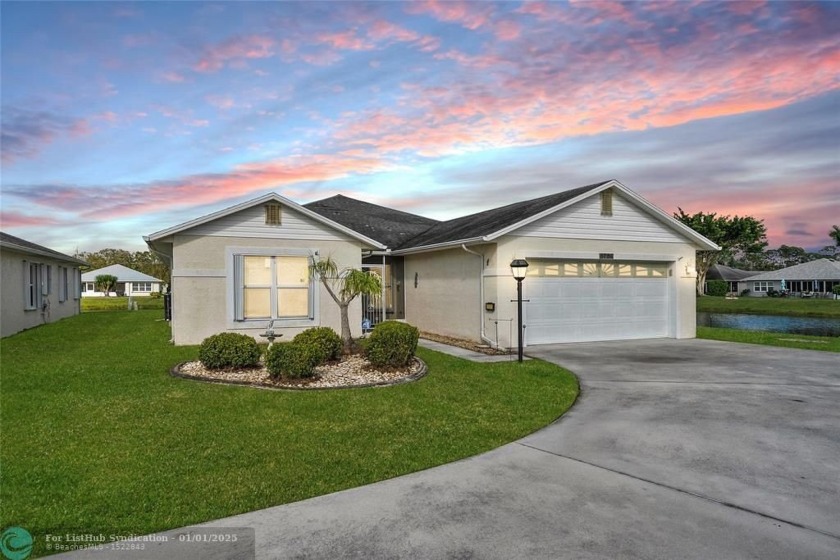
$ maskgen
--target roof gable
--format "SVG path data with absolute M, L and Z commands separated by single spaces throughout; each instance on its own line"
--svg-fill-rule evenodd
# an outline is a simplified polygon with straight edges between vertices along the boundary
M 114 264 L 99 269 L 93 270 L 83 273 L 81 277 L 82 281 L 89 282 L 95 281 L 96 276 L 103 275 L 112 275 L 117 277 L 119 282 L 155 282 L 160 283 L 164 281 L 120 264 Z
M 616 180 L 609 180 L 539 198 L 521 202 L 440 223 L 408 241 L 398 248 L 396 252 L 414 252 L 471 242 L 488 242 L 508 234 L 608 189 L 614 189 L 622 194 L 624 199 L 673 231 L 695 243 L 699 248 L 707 250 L 720 250 L 718 246 L 689 227 L 670 216 L 629 189 Z
M 160 242 L 173 235 L 185 232 L 191 229 L 260 205 L 271 202 L 275 202 L 292 209 L 315 221 L 334 229 L 373 248 L 384 249 L 385 245 L 376 240 L 364 235 L 277 194 L 272 192 L 257 198 L 242 203 L 148 235 L 143 238 L 149 245 Z

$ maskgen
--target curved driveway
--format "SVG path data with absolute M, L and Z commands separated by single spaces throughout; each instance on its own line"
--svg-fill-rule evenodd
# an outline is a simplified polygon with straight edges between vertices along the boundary
M 665 340 L 557 345 L 529 348 L 528 354 L 563 365 L 579 375 L 583 389 L 578 403 L 558 422 L 524 439 L 470 459 L 356 489 L 208 523 L 220 527 L 248 526 L 256 528 L 257 558 L 496 558 L 501 559 L 562 558 L 715 558 L 838 558 L 840 547 L 840 355 L 705 340 Z

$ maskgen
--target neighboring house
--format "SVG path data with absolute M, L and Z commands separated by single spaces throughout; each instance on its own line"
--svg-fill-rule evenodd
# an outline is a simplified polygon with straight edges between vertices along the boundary
M 0 336 L 5 337 L 29 328 L 78 314 L 80 310 L 80 276 L 79 267 L 87 264 L 83 261 L 0 231 L 0 268 L 2 275 L 0 286 Z
M 300 205 L 273 193 L 144 237 L 152 250 L 172 260 L 172 333 L 175 344 L 195 344 L 211 334 L 229 330 L 259 336 L 271 320 L 287 340 L 305 328 L 321 325 L 339 329 L 339 311 L 321 286 L 308 277 L 309 260 L 330 256 L 343 267 L 365 268 L 384 277 L 382 301 L 366 302 L 365 308 L 381 304 L 387 318 L 403 319 L 423 330 L 508 347 L 516 345 L 516 285 L 508 267 L 513 258 L 525 258 L 531 263 L 524 283 L 526 344 L 661 337 L 688 338 L 695 337 L 695 250 L 715 250 L 720 248 L 618 182 L 611 180 L 442 222 L 340 196 Z M 351 326 L 362 325 L 362 304 L 351 306 Z
M 793 295 L 822 295 L 831 294 L 833 286 L 840 285 L 840 263 L 826 258 L 824 258 L 778 270 L 759 273 L 744 279 L 739 284 L 739 291 L 750 289 L 749 296 L 764 297 L 769 290 L 780 291 L 784 289 L 788 291 Z
M 83 285 L 82 297 L 103 297 L 107 294 L 96 290 L 95 280 L 98 275 L 111 275 L 117 277 L 117 283 L 114 291 L 110 292 L 108 296 L 121 296 L 144 297 L 156 292 L 160 292 L 164 281 L 119 264 L 116 264 L 83 273 L 81 277 Z
M 760 273 L 759 271 L 747 271 L 723 265 L 717 264 L 709 268 L 706 277 L 706 282 L 713 280 L 722 280 L 728 283 L 728 292 L 739 294 L 741 290 L 739 286 L 741 280 Z M 704 292 L 708 292 L 708 283 L 704 288 Z

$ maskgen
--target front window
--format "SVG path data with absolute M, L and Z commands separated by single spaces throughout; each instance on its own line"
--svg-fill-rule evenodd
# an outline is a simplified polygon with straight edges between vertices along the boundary
M 755 283 L 754 281 L 754 286 L 753 291 L 758 292 L 767 292 L 769 287 L 770 287 L 770 282 L 766 281 L 756 281 Z
M 24 261 L 24 307 L 29 310 L 36 309 L 40 306 L 41 300 L 41 276 L 42 264 Z
M 132 282 L 132 292 L 152 292 L 152 283 L 148 282 Z
M 291 319 L 308 318 L 312 316 L 312 283 L 309 276 L 309 258 L 305 256 L 262 256 L 242 255 L 237 258 L 241 272 L 241 280 L 238 287 L 239 293 L 237 315 L 237 320 L 260 319 Z

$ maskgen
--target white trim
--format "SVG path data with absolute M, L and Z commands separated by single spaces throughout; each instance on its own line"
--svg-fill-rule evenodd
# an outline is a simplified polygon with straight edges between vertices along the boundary
M 610 180 L 573 198 L 537 214 L 533 215 L 507 227 L 483 237 L 483 241 L 491 241 L 552 214 L 558 211 L 578 203 L 605 190 L 613 188 L 626 195 L 629 200 L 651 215 L 659 220 L 672 229 L 693 240 L 705 250 L 720 250 L 720 247 L 684 224 L 673 218 L 657 207 L 651 204 L 644 199 L 616 180 Z
M 171 277 L 219 277 L 224 278 L 227 274 L 225 269 L 198 269 L 179 268 L 171 270 Z
M 525 258 L 543 259 L 574 260 L 592 260 L 599 261 L 600 252 L 608 252 L 606 251 L 595 252 L 593 251 L 551 251 L 529 250 L 525 252 Z M 666 262 L 673 262 L 678 260 L 680 256 L 648 253 L 622 253 L 614 252 L 614 261 L 643 261 Z
M 425 252 L 429 252 L 454 248 L 461 248 L 462 245 L 468 245 L 481 244 L 486 242 L 486 237 L 475 237 L 467 239 L 451 241 L 428 245 L 408 248 L 400 250 L 394 250 L 389 254 L 396 256 Z
M 339 231 L 353 238 L 378 249 L 386 249 L 385 245 L 327 218 L 292 201 L 276 193 L 272 192 L 262 196 L 183 223 L 151 234 L 143 237 L 147 244 L 160 240 L 165 237 L 173 235 L 237 212 L 270 202 L 277 202 L 303 214 L 308 217 Z
M 264 329 L 270 320 L 265 318 L 236 320 L 236 301 L 238 297 L 237 275 L 234 264 L 236 255 L 259 256 L 303 256 L 314 258 L 319 255 L 319 250 L 315 249 L 256 247 L 228 246 L 225 250 L 226 306 L 226 326 L 227 330 Z M 275 328 L 307 328 L 320 326 L 320 284 L 312 277 L 310 283 L 310 292 L 312 300 L 312 316 L 308 318 L 282 319 L 275 319 Z

